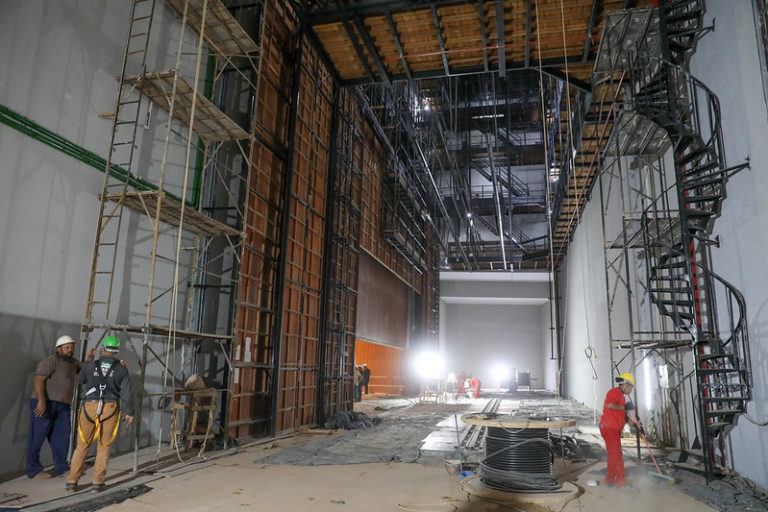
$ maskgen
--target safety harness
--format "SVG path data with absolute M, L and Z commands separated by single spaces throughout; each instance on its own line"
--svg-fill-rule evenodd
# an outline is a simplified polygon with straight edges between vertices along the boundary
M 110 419 L 116 414 L 118 417 L 109 441 L 105 445 L 110 446 L 116 437 L 120 421 L 120 411 L 119 407 L 114 410 L 113 413 L 105 418 L 101 418 L 104 402 L 103 398 L 104 392 L 107 387 L 108 379 L 112 376 L 114 368 L 120 361 L 113 361 L 104 373 L 102 364 L 96 364 L 93 376 L 95 378 L 97 387 L 90 388 L 86 393 L 86 397 L 90 394 L 98 389 L 99 395 L 99 399 L 95 418 L 91 418 L 87 413 L 84 402 L 81 410 L 85 418 L 94 425 L 93 433 L 87 441 L 81 427 L 80 423 L 78 423 L 78 433 L 80 438 L 85 445 L 89 446 L 97 439 L 101 439 L 101 423 Z

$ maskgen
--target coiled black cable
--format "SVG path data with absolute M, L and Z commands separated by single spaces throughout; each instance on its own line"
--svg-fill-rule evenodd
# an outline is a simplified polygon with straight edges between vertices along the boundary
M 561 487 L 552 475 L 552 464 L 553 460 L 552 445 L 548 429 L 534 429 L 528 428 L 515 430 L 497 427 L 488 427 L 486 442 L 486 458 L 481 462 L 479 474 L 484 485 L 493 489 L 510 492 L 546 492 L 556 490 Z

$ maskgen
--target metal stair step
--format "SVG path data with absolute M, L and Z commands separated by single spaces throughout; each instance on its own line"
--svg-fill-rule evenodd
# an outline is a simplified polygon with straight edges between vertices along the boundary
M 695 371 L 700 374 L 712 375 L 723 374 L 728 374 L 741 373 L 742 370 L 734 368 L 715 368 L 717 369 L 709 368 L 699 368 Z
M 715 177 L 717 178 L 705 179 L 698 179 L 685 181 L 682 186 L 683 190 L 688 190 L 704 186 L 718 184 L 723 184 L 723 177 Z
M 708 361 L 718 359 L 731 359 L 733 355 L 724 353 L 715 353 L 713 354 L 696 355 L 696 359 L 700 361 Z
M 711 432 L 716 432 L 721 430 L 727 427 L 732 425 L 732 423 L 728 422 L 716 422 L 709 424 L 707 428 Z
M 732 401 L 748 401 L 749 399 L 743 396 L 731 396 L 729 397 L 706 397 L 703 399 L 705 403 L 714 403 Z
M 682 300 L 664 299 L 660 299 L 662 300 L 657 300 L 654 302 L 666 305 L 687 306 L 691 306 L 693 305 L 693 301 L 689 300 Z
M 744 411 L 741 409 L 719 409 L 717 410 L 705 411 L 705 416 L 714 417 L 724 415 L 732 415 L 739 414 Z
M 654 269 L 667 269 L 686 268 L 687 264 L 685 261 L 674 261 L 672 262 L 661 262 L 657 264 L 652 267 Z
M 682 318 L 683 319 L 690 320 L 694 319 L 696 315 L 693 313 L 680 311 L 671 312 L 669 316 Z
M 718 194 L 708 194 L 710 195 L 705 195 L 691 196 L 685 197 L 684 201 L 686 204 L 706 202 L 715 201 L 721 200 L 723 196 Z
M 699 386 L 703 388 L 742 388 L 746 387 L 746 384 L 742 383 L 700 383 Z
M 693 10 L 689 11 L 685 11 L 677 14 L 671 14 L 664 18 L 667 24 L 682 21 L 687 21 L 694 20 L 700 17 L 702 13 L 700 10 Z
M 708 163 L 695 167 L 687 169 L 683 172 L 685 176 L 690 176 L 704 172 L 711 171 L 715 169 L 719 169 L 720 163 L 716 160 L 715 160 Z
M 676 157 L 676 163 L 681 166 L 687 165 L 689 163 L 705 155 L 709 152 L 709 148 L 705 147 L 701 147 L 690 152 L 680 157 Z
M 652 293 L 658 293 L 679 294 L 683 294 L 690 295 L 690 288 L 651 288 L 648 290 Z
M 715 213 L 709 210 L 695 209 L 689 209 L 685 210 L 687 217 L 703 218 L 701 217 L 707 218 L 713 216 Z

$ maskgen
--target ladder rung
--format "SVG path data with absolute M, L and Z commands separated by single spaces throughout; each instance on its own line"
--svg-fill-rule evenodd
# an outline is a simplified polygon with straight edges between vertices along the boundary
M 135 99 L 137 100 L 132 100 L 121 102 L 120 101 L 119 106 L 127 105 L 130 104 L 139 103 L 140 101 L 140 99 Z
M 141 53 L 145 53 L 145 50 L 143 49 L 141 50 L 137 50 L 132 52 L 128 52 L 127 55 L 133 55 Z
M 112 272 L 110 271 L 94 271 L 94 274 L 106 275 L 107 274 L 112 274 Z
M 108 304 L 108 302 L 106 301 L 92 301 L 91 304 Z
M 96 245 L 101 246 L 112 246 L 116 245 L 116 242 L 106 242 L 104 243 L 100 242 Z
M 142 20 L 151 18 L 150 14 L 145 16 L 143 16 L 136 18 L 134 18 L 130 21 L 133 22 L 134 22 Z
M 134 34 L 129 37 L 134 38 L 144 36 L 148 33 L 146 32 L 142 32 L 140 33 Z

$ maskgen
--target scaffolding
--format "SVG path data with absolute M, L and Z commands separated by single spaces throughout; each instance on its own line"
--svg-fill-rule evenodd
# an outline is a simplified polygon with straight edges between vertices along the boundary
M 116 167 L 152 185 L 135 191 L 130 184 L 136 180 L 117 179 L 106 171 L 102 185 L 86 306 L 81 329 L 82 351 L 99 344 L 108 333 L 122 337 L 122 355 L 139 366 L 138 399 L 133 442 L 135 472 L 138 466 L 138 451 L 156 434 L 159 454 L 162 442 L 181 445 L 191 440 L 181 437 L 184 407 L 170 407 L 189 377 L 202 373 L 210 393 L 221 394 L 217 412 L 208 400 L 209 419 L 205 433 L 194 438 L 205 446 L 216 432 L 224 435 L 228 430 L 227 404 L 231 407 L 233 372 L 232 340 L 237 333 L 233 320 L 244 246 L 241 235 L 247 220 L 248 179 L 251 166 L 252 98 L 257 96 L 264 5 L 259 2 L 229 10 L 221 0 L 132 0 L 106 162 L 107 171 Z M 176 17 L 176 51 L 165 57 L 156 23 L 168 15 Z M 171 58 L 171 68 L 156 72 L 151 68 L 166 65 Z M 148 412 L 159 408 L 159 419 Z M 144 301 L 131 299 L 143 295 Z

